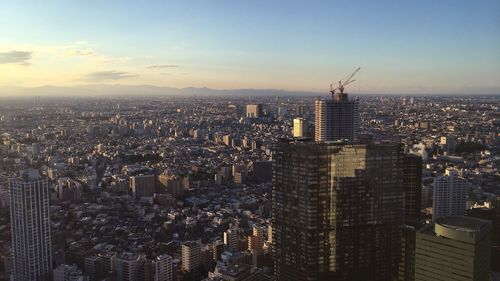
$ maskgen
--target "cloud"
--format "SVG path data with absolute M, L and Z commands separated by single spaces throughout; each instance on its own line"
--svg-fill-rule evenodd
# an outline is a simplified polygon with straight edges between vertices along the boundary
M 85 49 L 72 49 L 67 51 L 66 54 L 72 56 L 95 56 L 98 54 L 92 49 L 89 48 Z
M 157 68 L 175 68 L 179 67 L 178 65 L 170 64 L 162 64 L 158 65 L 150 65 L 146 67 L 152 69 Z
M 30 65 L 29 61 L 32 57 L 32 52 L 22 51 L 9 51 L 7 52 L 0 52 L 0 64 L 7 64 L 12 63 L 22 65 Z
M 109 71 L 101 71 L 90 73 L 85 76 L 85 80 L 90 81 L 94 81 L 94 82 L 98 81 L 115 80 L 124 79 L 139 76 L 137 75 L 126 72 L 111 70 Z

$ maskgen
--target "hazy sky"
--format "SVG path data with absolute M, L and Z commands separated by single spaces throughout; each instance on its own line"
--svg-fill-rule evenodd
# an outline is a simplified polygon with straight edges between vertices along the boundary
M 248 88 L 272 88 L 294 90 L 327 91 L 329 83 L 343 78 L 358 67 L 362 68 L 350 92 L 426 93 L 500 93 L 500 0 L 331 1 L 214 0 L 152 1 L 115 1 L 107 0 L 85 1 L 47 1 L 1 1 L 0 6 L 0 87 L 17 86 L 29 87 L 42 85 L 71 86 L 86 84 L 145 84 L 177 87 Z

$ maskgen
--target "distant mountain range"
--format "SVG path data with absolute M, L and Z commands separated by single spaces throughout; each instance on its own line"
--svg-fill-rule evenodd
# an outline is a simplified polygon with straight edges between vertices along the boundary
M 0 98 L 30 97 L 37 96 L 71 97 L 118 96 L 204 96 L 208 97 L 227 96 L 239 97 L 278 96 L 321 96 L 326 97 L 330 93 L 326 90 L 323 92 L 301 91 L 293 91 L 274 89 L 213 89 L 204 87 L 200 88 L 192 87 L 181 88 L 165 87 L 149 85 L 125 85 L 117 84 L 113 85 L 103 84 L 92 84 L 69 87 L 50 86 L 50 85 L 37 87 L 0 87 Z M 465 95 L 476 96 L 482 95 L 491 96 L 499 96 L 500 89 L 494 88 L 483 88 L 481 89 L 464 89 L 460 92 L 452 93 L 408 93 L 404 94 L 392 93 L 356 93 L 352 96 L 371 95 L 375 96 L 386 95 L 408 95 L 417 96 L 421 95 L 450 96 L 461 96 Z
M 21 87 L 8 87 L 0 88 L 0 97 L 38 96 L 115 96 L 119 95 L 124 96 L 239 96 L 243 97 L 248 96 L 286 96 L 327 95 L 328 93 L 289 91 L 273 89 L 213 89 L 204 87 L 200 88 L 193 87 L 181 88 L 164 87 L 148 85 L 111 85 L 97 84 L 95 85 L 87 85 L 70 87 L 44 86 L 27 88 Z

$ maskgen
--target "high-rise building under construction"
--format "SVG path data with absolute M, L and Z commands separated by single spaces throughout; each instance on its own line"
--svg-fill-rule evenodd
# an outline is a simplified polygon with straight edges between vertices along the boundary
M 315 138 L 316 142 L 344 140 L 351 142 L 355 142 L 358 140 L 359 126 L 359 102 L 356 100 L 349 100 L 347 93 L 335 93 L 332 100 L 327 100 L 319 98 L 315 101 Z

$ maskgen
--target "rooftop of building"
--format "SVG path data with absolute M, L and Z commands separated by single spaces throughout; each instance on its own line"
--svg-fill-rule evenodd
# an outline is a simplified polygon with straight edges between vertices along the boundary
M 438 219 L 436 223 L 444 227 L 458 231 L 478 232 L 491 223 L 488 221 L 476 218 L 463 216 L 454 216 Z

